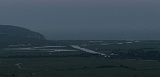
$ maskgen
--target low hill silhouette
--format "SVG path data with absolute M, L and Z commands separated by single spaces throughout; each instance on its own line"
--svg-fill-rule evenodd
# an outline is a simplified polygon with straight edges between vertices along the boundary
M 16 26 L 8 25 L 0 25 L 0 48 L 6 47 L 10 45 L 18 44 L 35 45 L 40 45 L 45 42 L 46 42 L 46 38 L 44 37 L 45 36 L 37 32 L 32 31 L 28 29 Z

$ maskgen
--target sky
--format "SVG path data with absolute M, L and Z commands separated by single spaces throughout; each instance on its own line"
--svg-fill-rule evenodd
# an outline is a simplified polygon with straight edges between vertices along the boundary
M 153 40 L 160 40 L 160 0 L 0 0 L 0 24 L 7 25 L 14 25 L 27 28 L 34 31 L 38 32 L 46 36 L 47 39 L 56 40 L 118 40 L 135 39 L 140 40 L 138 39 Z

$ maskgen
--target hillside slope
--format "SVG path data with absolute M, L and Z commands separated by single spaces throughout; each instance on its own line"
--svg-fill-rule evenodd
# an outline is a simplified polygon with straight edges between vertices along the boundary
M 9 46 L 7 45 L 16 44 L 38 44 L 36 45 L 43 43 L 43 41 L 47 40 L 46 39 L 43 35 L 37 32 L 32 31 L 28 29 L 16 26 L 8 25 L 0 25 L 0 47 Z

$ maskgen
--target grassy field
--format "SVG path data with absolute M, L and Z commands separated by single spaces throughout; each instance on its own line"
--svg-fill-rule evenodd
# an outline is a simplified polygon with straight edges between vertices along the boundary
M 160 77 L 160 62 L 156 61 L 140 60 L 131 60 L 127 59 L 123 60 L 111 59 L 103 58 L 87 57 L 89 58 L 79 57 L 62 57 L 58 58 L 1 58 L 0 61 L 0 77 Z

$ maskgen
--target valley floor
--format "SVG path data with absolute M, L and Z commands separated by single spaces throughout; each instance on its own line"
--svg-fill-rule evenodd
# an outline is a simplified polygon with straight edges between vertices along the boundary
M 137 60 L 125 59 L 121 60 L 115 59 L 109 59 L 101 57 L 100 58 L 92 57 L 61 57 L 57 58 L 6 58 L 0 59 L 0 77 L 159 77 L 160 75 L 160 62 L 155 60 L 151 61 L 145 60 Z

